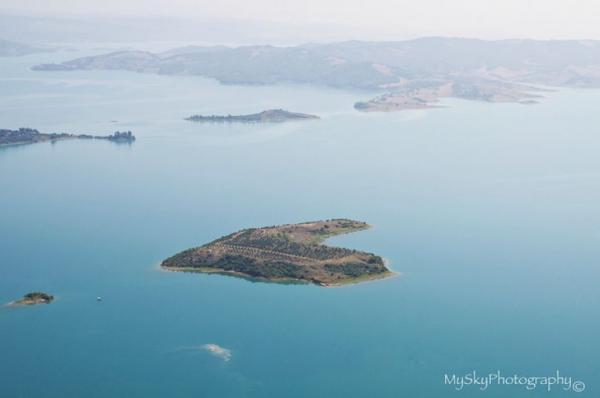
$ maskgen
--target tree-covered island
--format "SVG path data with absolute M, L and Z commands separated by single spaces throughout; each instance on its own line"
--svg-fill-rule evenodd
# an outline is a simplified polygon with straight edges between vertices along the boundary
M 245 229 L 220 238 L 202 246 L 186 250 L 164 260 L 161 265 L 164 269 L 175 271 L 192 271 L 208 273 L 219 273 L 242 277 L 246 277 L 276 282 L 299 282 L 312 283 L 322 286 L 332 286 L 383 278 L 393 275 L 379 255 L 345 248 L 333 247 L 322 244 L 325 239 L 338 235 L 368 229 L 369 225 L 363 222 L 344 219 L 328 220 L 268 227 Z

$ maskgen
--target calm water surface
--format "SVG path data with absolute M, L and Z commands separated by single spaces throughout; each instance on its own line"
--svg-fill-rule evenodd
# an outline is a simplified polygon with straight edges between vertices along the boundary
M 207 79 L 99 71 L 45 73 L 28 71 L 32 64 L 75 58 L 79 53 L 71 52 L 2 59 L 0 66 L 0 128 L 34 127 L 44 131 L 108 134 L 116 130 L 132 130 L 138 139 L 132 146 L 82 140 L 0 149 L 0 302 L 6 303 L 32 290 L 44 290 L 59 297 L 53 305 L 0 310 L 0 397 L 433 397 L 595 397 L 600 394 L 599 283 L 600 235 L 600 91 L 559 91 L 536 106 L 497 105 L 448 100 L 446 109 L 389 114 L 361 114 L 351 105 L 374 94 L 293 86 L 259 87 L 222 86 Z M 334 239 L 330 242 L 382 254 L 401 277 L 339 289 L 254 283 L 229 277 L 159 272 L 156 265 L 165 257 L 244 227 L 296 222 L 344 216 L 369 222 L 374 229 Z M 507 375 L 546 376 L 558 371 L 586 382 L 584 394 L 494 385 L 484 392 L 470 386 L 459 392 L 444 383 L 444 374 L 501 371 Z M 274 107 L 322 115 L 321 121 L 275 125 L 214 125 L 189 123 L 181 119 L 195 113 L 243 114 Z M 212 356 L 198 347 L 211 342 L 231 350 L 231 361 Z

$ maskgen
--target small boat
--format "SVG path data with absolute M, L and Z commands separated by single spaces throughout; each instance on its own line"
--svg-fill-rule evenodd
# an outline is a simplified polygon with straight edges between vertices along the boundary
M 99 296 L 95 299 L 98 301 L 102 301 L 102 297 L 100 296 Z

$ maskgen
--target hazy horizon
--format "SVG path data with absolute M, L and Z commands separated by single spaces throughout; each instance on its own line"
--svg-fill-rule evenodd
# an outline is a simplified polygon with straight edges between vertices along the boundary
M 255 24 L 253 28 L 262 38 L 272 36 L 275 42 L 279 36 L 293 31 L 294 41 L 299 42 L 305 34 L 306 41 L 319 40 L 325 41 L 358 39 L 371 40 L 400 40 L 431 36 L 491 39 L 600 39 L 600 4 L 589 0 L 579 1 L 572 7 L 564 7 L 565 2 L 558 0 L 543 1 L 533 0 L 526 2 L 510 0 L 497 4 L 488 4 L 472 0 L 445 1 L 427 0 L 420 2 L 376 0 L 366 3 L 355 0 L 343 2 L 336 0 L 294 2 L 269 0 L 260 0 L 249 3 L 232 0 L 218 2 L 179 0 L 167 2 L 163 0 L 142 1 L 138 0 L 123 1 L 107 0 L 100 5 L 87 2 L 64 0 L 43 1 L 37 0 L 5 0 L 0 8 L 0 14 L 8 16 L 78 19 L 97 18 L 149 18 L 199 20 L 216 23 L 225 21 L 233 26 L 237 23 L 244 26 Z

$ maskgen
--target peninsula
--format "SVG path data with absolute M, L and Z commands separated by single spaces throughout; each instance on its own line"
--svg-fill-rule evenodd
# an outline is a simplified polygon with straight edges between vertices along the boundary
M 491 103 L 507 103 L 530 104 L 537 103 L 537 99 L 543 97 L 538 93 L 550 91 L 532 85 L 512 83 L 501 81 L 477 79 L 478 78 L 461 79 L 455 78 L 454 81 L 446 80 L 417 80 L 396 86 L 393 91 L 384 94 L 365 102 L 358 102 L 353 105 L 355 109 L 366 112 L 379 111 L 385 112 L 407 110 L 437 108 L 445 107 L 438 104 L 441 98 L 458 98 L 468 100 L 474 100 Z
M 9 303 L 9 305 L 14 306 L 28 305 L 47 304 L 51 303 L 54 299 L 54 296 L 46 293 L 40 292 L 33 292 L 25 295 L 22 299 Z
M 46 133 L 40 133 L 38 130 L 29 128 L 21 128 L 17 130 L 0 129 L 0 147 L 5 146 L 29 144 L 48 141 L 53 142 L 69 139 L 88 139 L 105 140 L 118 143 L 131 142 L 135 141 L 135 137 L 130 131 L 124 132 L 117 131 L 110 135 L 104 136 L 99 136 L 87 134 Z
M 194 115 L 184 119 L 195 122 L 204 122 L 221 123 L 230 122 L 253 123 L 278 123 L 297 120 L 310 120 L 319 119 L 319 117 L 315 115 L 291 112 L 281 109 L 270 109 L 258 113 L 243 115 L 211 115 L 207 116 L 199 115 Z
M 333 286 L 384 278 L 393 274 L 385 265 L 383 259 L 375 254 L 344 248 L 326 246 L 321 243 L 329 237 L 367 229 L 369 225 L 363 222 L 346 219 L 333 219 L 329 220 L 258 228 L 245 229 L 220 238 L 202 246 L 186 250 L 163 261 L 161 267 L 167 270 L 178 271 L 191 271 L 209 273 L 218 273 L 275 282 L 295 282 L 312 283 L 322 286 Z

